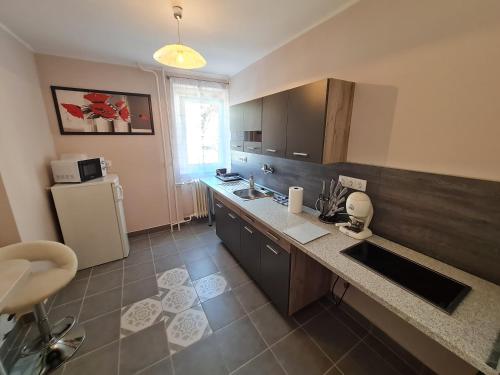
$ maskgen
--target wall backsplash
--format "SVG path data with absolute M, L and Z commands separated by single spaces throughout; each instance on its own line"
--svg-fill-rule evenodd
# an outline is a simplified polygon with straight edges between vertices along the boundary
M 349 163 L 343 163 L 324 165 L 246 153 L 232 152 L 232 172 L 238 172 L 246 178 L 252 173 L 256 182 L 279 192 L 287 194 L 289 186 L 296 185 L 304 187 L 304 205 L 313 207 L 323 180 L 337 179 L 340 174 L 367 180 L 367 193 L 372 200 L 375 212 L 371 227 L 374 233 L 500 285 L 500 182 L 496 182 L 428 173 Z M 264 174 L 260 169 L 263 163 L 271 164 L 275 169 L 275 174 Z M 243 162 L 239 159 L 247 157 L 247 162 Z

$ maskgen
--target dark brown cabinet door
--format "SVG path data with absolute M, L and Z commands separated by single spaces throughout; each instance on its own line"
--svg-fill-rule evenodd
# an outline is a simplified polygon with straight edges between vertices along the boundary
M 244 104 L 238 104 L 230 107 L 230 121 L 231 141 L 243 141 L 243 116 Z
M 262 153 L 267 155 L 274 156 L 285 157 L 286 141 L 287 111 L 288 95 L 288 91 L 284 91 L 263 98 L 262 111 Z
M 255 282 L 260 283 L 260 250 L 262 235 L 252 226 L 242 220 L 241 223 L 241 254 L 240 264 Z
M 287 315 L 288 311 L 290 270 L 290 254 L 270 240 L 264 237 L 261 243 L 261 260 L 260 285 L 265 292 L 276 307 L 282 314 Z
M 226 226 L 227 219 L 226 221 L 227 211 L 228 211 L 224 204 L 218 200 L 215 200 L 214 204 L 215 208 L 216 228 L 216 233 L 219 238 L 224 242 L 225 242 L 227 236 L 226 233 L 227 224 Z
M 262 127 L 261 123 L 262 117 L 262 97 L 248 102 L 242 103 L 243 109 L 243 122 L 242 131 L 261 131 Z
M 235 258 L 240 262 L 240 219 L 237 214 L 228 209 L 226 214 L 225 223 L 226 228 L 224 229 L 225 235 L 225 239 L 223 239 L 228 248 Z
M 286 138 L 286 157 L 292 159 L 321 163 L 322 159 L 326 109 L 327 93 L 327 80 L 323 80 L 289 90 L 288 105 L 287 111 L 288 115 Z

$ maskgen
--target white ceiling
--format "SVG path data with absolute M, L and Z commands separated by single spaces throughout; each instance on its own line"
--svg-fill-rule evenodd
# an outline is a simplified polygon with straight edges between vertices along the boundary
M 152 57 L 154 51 L 164 45 L 176 42 L 176 24 L 172 14 L 172 0 L 0 0 L 0 22 L 29 44 L 36 52 L 120 64 L 156 64 Z M 181 27 L 181 38 L 184 43 L 196 49 L 204 55 L 208 63 L 201 71 L 227 75 L 233 75 L 278 47 L 346 8 L 358 0 L 173 0 L 185 8 Z

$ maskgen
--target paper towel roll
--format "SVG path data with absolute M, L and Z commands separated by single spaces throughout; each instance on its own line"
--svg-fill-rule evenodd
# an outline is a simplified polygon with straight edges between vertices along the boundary
M 303 197 L 303 187 L 293 186 L 289 188 L 288 212 L 293 213 L 299 213 L 302 211 Z

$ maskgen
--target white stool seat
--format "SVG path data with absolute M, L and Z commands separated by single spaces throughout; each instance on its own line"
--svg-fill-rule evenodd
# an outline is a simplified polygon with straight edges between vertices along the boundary
M 33 306 L 44 301 L 47 298 L 54 294 L 65 286 L 74 278 L 77 268 L 77 259 L 75 253 L 68 247 L 60 243 L 49 241 L 33 241 L 10 245 L 0 249 L 0 261 L 15 259 L 24 259 L 30 261 L 30 274 L 22 286 L 6 301 L 2 312 L 5 313 L 21 315 L 32 310 Z

